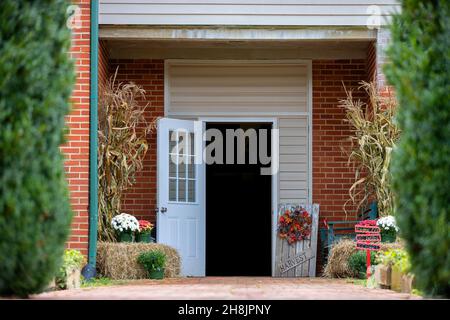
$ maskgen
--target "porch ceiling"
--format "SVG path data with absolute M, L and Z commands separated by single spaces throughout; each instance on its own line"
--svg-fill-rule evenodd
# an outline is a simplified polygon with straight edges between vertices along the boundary
M 315 41 L 307 40 L 166 40 L 129 40 L 108 39 L 104 40 L 109 51 L 110 57 L 114 59 L 128 58 L 135 59 L 143 58 L 154 59 L 362 59 L 366 58 L 370 40 L 320 40 Z

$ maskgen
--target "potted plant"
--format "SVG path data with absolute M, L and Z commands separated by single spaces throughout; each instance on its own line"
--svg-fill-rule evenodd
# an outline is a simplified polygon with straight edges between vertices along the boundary
M 85 257 L 77 250 L 68 249 L 64 251 L 63 262 L 56 277 L 54 282 L 59 289 L 75 289 L 80 288 L 81 280 L 81 269 L 85 262 Z
M 398 228 L 394 216 L 384 216 L 386 217 L 382 217 L 377 220 L 377 225 L 380 229 L 381 236 L 382 240 L 382 242 L 395 242 L 396 240 L 397 234 L 399 229 Z
M 389 289 L 391 286 L 391 266 L 380 263 L 375 266 L 375 271 L 374 276 L 375 274 L 375 280 L 379 287 L 385 289 Z
M 147 272 L 150 279 L 163 279 L 164 277 L 165 265 L 166 261 L 166 257 L 165 253 L 159 250 L 155 250 L 153 251 L 148 251 L 141 253 L 138 257 L 138 261 L 144 268 Z
M 364 250 L 358 250 L 350 256 L 347 262 L 349 268 L 353 274 L 354 277 L 362 279 L 366 278 L 367 272 L 367 268 L 366 251 Z M 370 253 L 371 266 L 376 265 L 375 256 L 375 254 L 372 250 Z
M 390 288 L 395 291 L 402 292 L 410 292 L 412 288 L 413 280 L 413 276 L 409 273 L 410 269 L 410 262 L 409 257 L 407 253 L 404 249 L 390 249 L 386 251 L 381 253 L 380 253 L 378 257 L 378 261 L 389 269 L 390 277 Z
M 379 252 L 377 255 L 377 260 L 378 264 L 375 271 L 375 277 L 377 281 L 381 288 L 385 288 L 387 289 L 391 288 L 392 284 L 392 267 L 398 259 L 398 255 L 396 250 L 390 249 L 390 250 Z M 394 286 L 398 283 L 396 282 Z
M 112 218 L 111 225 L 115 231 L 119 242 L 133 242 L 133 233 L 139 230 L 139 224 L 137 219 L 133 216 L 125 213 L 122 213 Z
M 411 268 L 410 259 L 408 253 L 404 250 L 399 250 L 399 256 L 397 260 L 393 266 L 393 268 L 398 274 L 400 285 L 400 291 L 406 293 L 410 293 L 412 290 L 414 282 L 414 275 L 410 273 Z
M 137 238 L 136 241 L 138 242 L 149 243 L 154 242 L 154 240 L 151 236 L 151 232 L 153 229 L 154 225 L 150 222 L 146 220 L 139 220 L 139 230 L 137 234 Z

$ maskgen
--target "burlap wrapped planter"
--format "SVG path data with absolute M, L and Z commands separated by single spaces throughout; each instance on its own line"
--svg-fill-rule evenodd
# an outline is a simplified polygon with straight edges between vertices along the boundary
M 414 275 L 407 274 L 402 276 L 402 292 L 405 293 L 411 293 L 414 287 L 415 283 L 415 279 Z
M 180 274 L 180 257 L 176 249 L 166 245 L 157 243 L 119 243 L 99 242 L 97 249 L 97 271 L 101 276 L 119 280 L 134 279 L 144 279 L 148 278 L 147 272 L 143 268 L 137 261 L 139 254 L 146 251 L 150 251 L 158 249 L 165 253 L 167 258 L 164 276 L 169 278 L 174 277 L 178 277 Z
M 395 291 L 400 292 L 402 291 L 402 277 L 403 275 L 399 268 L 393 267 L 392 266 L 391 277 L 391 289 Z
M 380 264 L 375 266 L 375 280 L 377 284 L 378 284 L 380 288 L 389 289 L 391 285 L 391 267 Z

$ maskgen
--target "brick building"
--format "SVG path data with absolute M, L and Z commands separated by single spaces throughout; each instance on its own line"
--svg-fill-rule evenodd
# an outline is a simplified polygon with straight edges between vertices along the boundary
M 385 84 L 381 69 L 383 54 L 389 35 L 385 27 L 387 17 L 399 7 L 391 1 L 378 0 L 343 3 L 339 1 L 318 1 L 314 6 L 301 1 L 205 1 L 204 5 L 178 1 L 137 1 L 130 5 L 125 1 L 99 1 L 98 38 L 92 40 L 91 5 L 89 0 L 73 1 L 78 7 L 79 26 L 73 29 L 72 55 L 76 61 L 77 81 L 73 95 L 73 111 L 66 119 L 69 130 L 67 142 L 62 148 L 67 160 L 65 164 L 74 216 L 68 247 L 80 250 L 87 255 L 89 250 L 89 217 L 95 210 L 89 207 L 89 200 L 96 192 L 89 183 L 90 135 L 90 116 L 93 110 L 90 82 L 94 71 L 100 88 L 118 67 L 118 81 L 133 81 L 146 89 L 147 120 L 163 117 L 173 120 L 169 126 L 179 124 L 184 127 L 190 121 L 200 121 L 206 126 L 228 123 L 243 127 L 252 123 L 267 124 L 279 130 L 279 173 L 271 178 L 267 192 L 271 200 L 267 206 L 270 228 L 264 236 L 272 242 L 268 249 L 274 258 L 276 209 L 282 203 L 316 203 L 320 205 L 319 227 L 325 220 L 354 220 L 357 216 L 356 209 L 351 210 L 353 217 L 347 217 L 342 210 L 355 176 L 342 151 L 352 128 L 344 121 L 345 114 L 338 101 L 345 98 L 345 88 L 355 90 L 355 97 L 365 99 L 365 93 L 358 91 L 359 81 L 376 81 L 381 89 Z M 178 246 L 184 261 L 195 260 L 184 274 L 208 275 L 208 234 L 218 233 L 206 221 L 214 221 L 211 211 L 220 212 L 220 206 L 211 199 L 214 192 L 208 189 L 208 175 L 213 169 L 196 168 L 197 175 L 181 177 L 171 178 L 163 161 L 158 141 L 164 141 L 160 129 L 147 137 L 150 148 L 136 183 L 123 200 L 123 211 L 156 222 L 158 229 L 157 240 Z M 192 194 L 194 201 L 180 200 L 181 186 L 185 182 L 187 198 Z M 233 201 L 232 188 L 223 191 L 223 203 Z M 175 200 L 168 197 L 171 181 L 175 184 L 176 195 Z M 184 217 L 171 212 L 191 212 L 196 205 L 195 212 Z M 98 67 L 93 61 L 91 53 L 99 53 L 95 57 Z M 194 190 L 189 190 L 188 184 L 191 179 Z M 167 208 L 167 214 L 161 212 L 161 208 Z M 272 274 L 275 263 L 272 258 Z

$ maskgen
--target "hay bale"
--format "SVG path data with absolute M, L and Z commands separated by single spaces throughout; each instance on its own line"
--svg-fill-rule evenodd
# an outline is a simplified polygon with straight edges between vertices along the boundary
M 338 242 L 334 244 L 329 254 L 327 264 L 324 269 L 323 273 L 325 277 L 335 278 L 339 278 L 352 277 L 353 274 L 348 265 L 348 261 L 351 255 L 356 252 L 356 244 L 354 240 L 344 238 Z M 398 241 L 394 243 L 381 243 L 380 251 L 385 251 L 389 249 L 396 249 L 403 248 L 403 242 Z
M 178 277 L 180 273 L 180 257 L 176 249 L 166 245 L 157 243 L 122 243 L 100 242 L 99 241 L 97 249 L 97 271 L 101 276 L 119 280 L 132 279 L 143 279 L 147 278 L 147 274 L 143 267 L 136 261 L 140 253 L 147 251 L 160 250 L 165 253 L 167 257 L 165 271 L 165 277 Z
M 324 272 L 324 276 L 334 278 L 352 277 L 353 274 L 348 265 L 348 260 L 351 255 L 356 252 L 356 245 L 354 241 L 349 239 L 342 239 L 333 245 L 329 253 L 327 265 L 325 267 Z
M 404 248 L 404 244 L 402 240 L 397 240 L 396 242 L 392 243 L 381 243 L 381 246 L 380 251 L 386 251 L 390 249 L 402 249 Z

